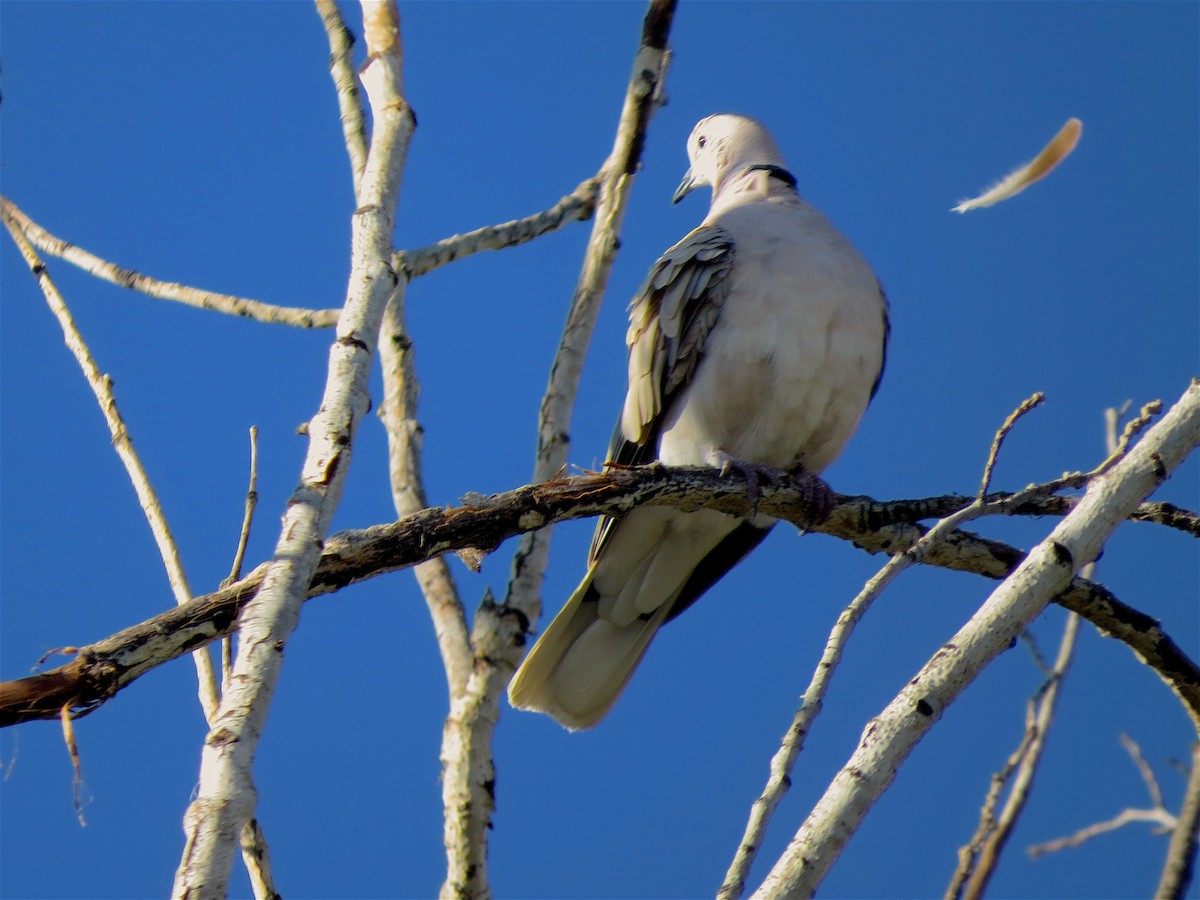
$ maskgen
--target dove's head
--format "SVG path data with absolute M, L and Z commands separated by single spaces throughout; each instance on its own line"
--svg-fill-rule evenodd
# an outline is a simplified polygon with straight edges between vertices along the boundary
M 783 169 L 785 165 L 778 147 L 768 130 L 756 120 L 735 114 L 718 114 L 703 119 L 694 128 L 687 142 L 687 150 L 690 166 L 674 196 L 676 203 L 694 189 L 703 185 L 712 186 L 715 195 L 727 174 L 750 165 Z

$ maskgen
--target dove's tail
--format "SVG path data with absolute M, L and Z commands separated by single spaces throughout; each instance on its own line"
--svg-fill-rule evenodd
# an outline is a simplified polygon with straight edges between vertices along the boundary
M 614 705 L 661 625 L 683 611 L 765 537 L 771 526 L 753 524 L 707 509 L 686 514 L 664 507 L 643 507 L 598 528 L 598 547 L 586 577 L 528 654 L 508 689 L 512 706 L 547 713 L 572 731 L 595 725 Z
M 596 724 L 612 707 L 639 663 L 670 608 L 667 603 L 648 616 L 638 618 L 624 626 L 599 618 L 599 606 L 590 573 L 541 636 L 528 655 L 508 688 L 509 701 L 514 707 L 547 713 L 570 730 L 586 729 Z

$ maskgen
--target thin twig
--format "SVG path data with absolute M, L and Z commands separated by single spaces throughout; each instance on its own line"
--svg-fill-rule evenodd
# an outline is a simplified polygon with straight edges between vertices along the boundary
M 1020 744 L 1010 755 L 1000 770 L 992 776 L 991 782 L 981 809 L 979 827 L 969 843 L 960 848 L 958 855 L 958 864 L 945 894 L 946 900 L 953 900 L 961 895 L 967 880 L 973 872 L 981 847 L 995 826 L 996 808 L 1003 790 L 1025 755 L 1036 734 L 1036 714 L 1033 701 L 1026 701 L 1026 726 Z
M 1118 736 L 1119 741 L 1131 758 L 1145 785 L 1153 808 L 1164 808 L 1163 794 L 1156 777 L 1141 751 L 1140 746 L 1126 733 L 1122 732 Z
M 831 631 L 822 655 L 791 724 L 771 761 L 768 782 L 763 792 L 752 806 L 746 828 L 718 894 L 719 900 L 734 900 L 743 894 L 746 879 L 760 847 L 771 817 L 791 785 L 790 774 L 813 722 L 823 709 L 823 700 L 846 645 L 857 624 L 886 586 L 911 562 L 911 558 L 899 553 L 873 577 L 842 613 Z
M 354 36 L 346 26 L 336 0 L 316 0 L 316 6 L 326 31 L 330 48 L 330 73 L 336 90 L 345 143 L 350 161 L 354 195 L 358 198 L 367 158 L 368 148 L 366 118 L 352 56 Z
M 75 734 L 71 705 L 63 705 L 59 716 L 65 744 L 67 748 L 72 767 L 72 788 L 74 809 L 80 826 L 87 827 L 83 812 L 85 804 L 84 795 L 87 789 L 83 779 L 81 761 Z
M 1193 880 L 1197 855 L 1197 844 L 1200 837 L 1200 741 L 1193 744 L 1190 770 L 1182 804 L 1169 844 L 1167 855 L 1154 897 L 1164 900 L 1182 900 Z
M 1109 469 L 1125 455 L 1132 439 L 1144 429 L 1162 409 L 1162 402 L 1157 399 L 1144 405 L 1137 416 L 1128 422 L 1115 447 L 1110 447 L 1109 456 L 1091 473 L 1097 475 L 1102 474 Z
M 1118 738 L 1140 774 L 1150 799 L 1150 807 L 1143 809 L 1127 808 L 1111 819 L 1084 827 L 1073 834 L 1031 846 L 1025 851 L 1033 859 L 1057 851 L 1078 846 L 1096 836 L 1113 831 L 1133 822 L 1158 822 L 1164 834 L 1176 827 L 1178 821 L 1176 816 L 1166 809 L 1158 782 L 1136 743 L 1126 734 L 1122 733 Z
M 237 547 L 229 576 L 221 582 L 220 587 L 225 588 L 237 582 L 241 577 L 243 562 L 258 499 L 257 487 L 258 463 L 258 426 L 251 426 L 249 431 L 250 439 L 250 471 L 242 524 Z M 228 689 L 228 682 L 232 672 L 232 637 L 225 637 L 221 643 L 221 673 L 222 693 Z
M 8 198 L 0 197 L 0 208 L 6 221 L 10 221 L 27 236 L 30 242 L 47 254 L 58 257 L 105 281 L 138 291 L 154 298 L 179 302 L 195 307 L 269 323 L 283 324 L 305 328 L 327 328 L 335 325 L 340 311 L 334 309 L 320 310 L 278 306 L 246 298 L 206 291 L 176 283 L 161 281 L 127 268 L 115 265 L 47 232 L 31 219 Z
M 987 494 L 991 483 L 992 474 L 997 461 L 1000 448 L 1004 440 L 1020 418 L 1045 401 L 1045 395 L 1039 391 L 1021 403 L 1007 418 L 995 434 L 984 469 L 977 495 L 977 500 L 983 501 Z
M 113 447 L 124 466 L 146 517 L 164 565 L 176 604 L 186 604 L 192 596 L 180 554 L 158 497 L 140 460 L 119 410 L 110 378 L 100 371 L 62 296 L 21 226 L 20 219 L 10 214 L 8 204 L 2 207 L 4 222 L 22 254 L 60 326 L 66 342 L 95 397 L 110 431 Z M 193 654 L 199 679 L 198 695 L 206 717 L 215 714 L 219 701 L 218 681 L 208 650 L 200 649 Z
M 496 250 L 518 245 L 559 229 L 570 222 L 586 220 L 594 213 L 601 176 L 594 176 L 585 180 L 571 193 L 563 197 L 553 206 L 541 212 L 499 225 L 483 227 L 467 233 L 452 236 L 422 247 L 397 253 L 392 263 L 397 270 L 405 272 L 410 279 L 426 274 L 455 261 L 485 250 Z
M 1066 622 L 1057 658 L 1053 666 L 1049 665 L 1039 652 L 1031 632 L 1027 629 L 1020 635 L 1030 647 L 1036 664 L 1047 678 L 1027 705 L 1026 728 L 1019 748 L 993 780 L 982 810 L 978 828 L 970 843 L 960 849 L 958 866 L 946 894 L 947 900 L 953 900 L 963 894 L 973 900 L 982 897 L 999 864 L 1001 853 L 1026 805 L 1048 737 L 1061 684 L 1072 658 L 1078 632 L 1079 616 L 1071 612 Z M 1120 409 L 1108 408 L 1104 411 L 1105 447 L 1110 459 L 1128 449 L 1128 441 L 1122 447 L 1116 433 L 1120 419 L 1129 405 L 1127 401 Z M 1011 787 L 1005 807 L 997 820 L 994 812 L 1000 791 L 1011 781 Z M 1082 578 L 1094 579 L 1095 562 L 1089 562 L 1081 571 Z
M 1165 833 L 1176 825 L 1176 817 L 1165 810 L 1128 808 L 1112 818 L 1086 827 L 1071 835 L 1029 847 L 1026 851 L 1032 860 L 1049 853 L 1078 846 L 1094 837 L 1117 830 L 1129 824 L 1141 822 L 1157 824 Z
M 1012 784 L 1004 807 L 998 819 L 991 821 L 982 817 L 975 865 L 965 886 L 963 896 L 975 900 L 982 897 L 999 863 L 1000 856 L 1027 803 L 1049 734 L 1062 684 L 1073 657 L 1080 618 L 1071 612 L 1067 617 L 1057 657 L 1050 674 L 1031 704 L 1036 706 L 1036 711 L 1026 727 L 1026 740 L 1021 741 L 1025 748 L 1012 775 Z
M 226 587 L 240 579 L 246 549 L 258 500 L 257 484 L 258 470 L 258 426 L 252 426 L 249 430 L 250 446 L 250 461 L 249 480 L 245 502 L 243 520 L 236 551 L 229 576 L 221 584 L 222 588 Z

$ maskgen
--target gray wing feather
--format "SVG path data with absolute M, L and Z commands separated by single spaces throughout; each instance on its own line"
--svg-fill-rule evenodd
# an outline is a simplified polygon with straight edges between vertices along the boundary
M 656 440 L 663 416 L 674 394 L 688 383 L 701 356 L 708 335 L 717 319 L 728 291 L 727 279 L 734 259 L 734 244 L 728 233 L 715 225 L 698 228 L 660 257 L 630 305 L 630 326 L 626 337 L 629 348 L 629 388 L 621 420 L 621 425 L 609 458 L 617 456 L 619 439 L 642 445 Z
M 630 305 L 630 326 L 626 337 L 629 350 L 629 386 L 624 408 L 608 453 L 608 461 L 627 466 L 648 463 L 657 457 L 657 442 L 663 418 L 674 396 L 686 387 L 701 358 L 708 335 L 718 319 L 728 291 L 727 281 L 734 258 L 734 243 L 730 235 L 718 226 L 701 226 L 671 248 L 655 264 Z M 598 521 L 589 558 L 595 562 L 616 519 L 607 516 Z

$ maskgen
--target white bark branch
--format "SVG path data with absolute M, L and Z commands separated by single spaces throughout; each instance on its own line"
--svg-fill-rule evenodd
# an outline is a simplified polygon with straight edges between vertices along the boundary
M 46 253 L 63 259 L 96 277 L 122 287 L 133 289 L 157 299 L 171 300 L 195 307 L 269 323 L 285 324 L 305 328 L 325 328 L 335 325 L 341 310 L 331 309 L 321 310 L 278 306 L 246 298 L 206 291 L 176 283 L 161 281 L 102 259 L 48 232 L 31 219 L 6 197 L 0 197 L 0 207 L 6 220 L 12 220 L 34 245 Z
M 1082 501 L 990 596 L 981 609 L 925 666 L 881 714 L 869 723 L 856 750 L 806 820 L 756 893 L 757 897 L 804 897 L 813 895 L 874 802 L 882 795 L 913 748 L 965 688 L 1073 578 L 1079 568 L 1096 557 L 1110 534 L 1177 466 L 1200 442 L 1200 383 L 1193 383 L 1170 411 L 1142 439 L 1128 455 L 1092 483 Z
M 368 153 L 367 130 L 364 110 L 352 59 L 353 35 L 345 25 L 336 0 L 316 0 L 316 6 L 326 31 L 330 48 L 330 73 L 336 89 L 344 138 L 350 162 L 355 198 L 359 196 Z
M 946 893 L 946 900 L 954 900 L 965 893 L 968 898 L 980 898 L 999 864 L 1001 854 L 1027 802 L 1053 720 L 1061 685 L 1073 657 L 1079 626 L 1079 614 L 1070 613 L 1066 622 L 1055 662 L 1052 667 L 1043 659 L 1028 631 L 1023 632 L 1036 662 L 1047 678 L 1027 704 L 1025 732 L 1017 749 L 995 775 L 982 808 L 978 827 L 970 842 L 959 850 L 959 862 Z M 1144 427 L 1145 409 L 1118 440 L 1117 427 L 1129 404 L 1128 400 L 1120 409 L 1105 409 L 1105 445 L 1109 456 L 1099 470 L 1104 470 L 1124 455 L 1136 431 Z M 998 819 L 995 812 L 1002 790 L 1011 783 L 1010 793 Z M 1081 575 L 1089 580 L 1094 579 L 1096 565 L 1093 561 L 1082 568 Z
M 550 529 L 527 534 L 518 547 L 504 604 L 498 606 L 489 595 L 481 602 L 472 630 L 473 664 L 465 689 L 452 700 L 443 742 L 443 802 L 447 814 L 445 836 L 448 870 L 441 897 L 489 898 L 486 862 L 487 838 L 494 802 L 494 770 L 491 754 L 491 741 L 504 689 L 520 659 L 528 629 L 540 610 L 540 590 L 548 555 Z M 583 360 L 619 243 L 620 228 L 650 118 L 658 105 L 668 59 L 667 42 L 676 0 L 650 0 L 612 151 L 600 173 L 593 230 L 540 412 L 534 481 L 545 481 L 561 469 L 566 462 L 567 434 Z M 582 199 L 565 198 L 582 210 L 587 202 L 585 181 Z
M 422 430 L 417 414 L 419 387 L 414 367 L 412 342 L 407 333 L 404 312 L 405 284 L 401 282 L 385 313 L 379 350 L 384 390 L 379 416 L 384 425 L 388 443 L 389 474 L 394 505 L 399 518 L 415 513 L 428 506 L 422 475 Z M 414 572 L 429 610 L 446 674 L 451 698 L 462 694 L 471 665 L 471 652 L 465 613 L 455 582 L 443 556 L 414 566 Z
M 352 220 L 351 271 L 345 304 L 330 353 L 328 376 L 320 409 L 309 425 L 309 445 L 299 484 L 289 502 L 275 554 L 265 573 L 260 590 L 241 615 L 239 647 L 231 683 L 203 749 L 198 794 L 185 815 L 186 845 L 175 877 L 174 898 L 220 898 L 226 895 L 233 843 L 253 812 L 255 800 L 251 768 L 282 664 L 282 650 L 296 624 L 343 488 L 357 426 L 369 406 L 367 382 L 384 308 L 398 281 L 390 266 L 392 232 L 402 169 L 414 120 L 403 97 L 398 13 L 393 2 L 363 2 L 365 31 L 370 59 L 363 73 L 375 124 L 358 208 Z
M 397 271 L 405 272 L 410 279 L 423 275 L 463 258 L 485 250 L 497 250 L 521 244 L 556 230 L 573 221 L 585 220 L 594 214 L 600 176 L 586 179 L 570 194 L 563 197 L 552 207 L 536 214 L 498 225 L 485 227 L 443 239 L 432 244 L 397 254 L 393 264 Z
M 1026 852 L 1033 860 L 1046 854 L 1078 846 L 1097 836 L 1117 830 L 1127 825 L 1144 822 L 1158 825 L 1157 833 L 1169 832 L 1171 836 L 1158 886 L 1153 895 L 1160 900 L 1181 900 L 1185 895 L 1194 875 L 1198 834 L 1200 830 L 1200 741 L 1192 745 L 1192 763 L 1179 815 L 1173 814 L 1166 808 L 1160 787 L 1138 744 L 1125 734 L 1120 734 L 1120 740 L 1145 783 L 1151 804 L 1145 809 L 1127 808 L 1110 819 L 1087 826 L 1070 835 L 1029 847 Z

